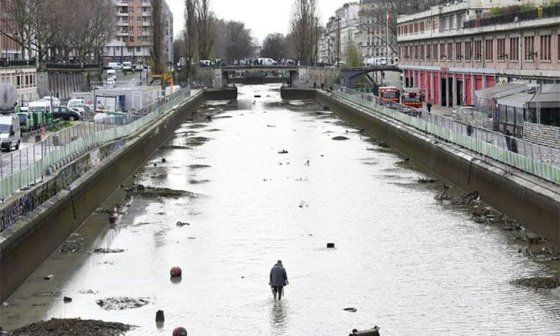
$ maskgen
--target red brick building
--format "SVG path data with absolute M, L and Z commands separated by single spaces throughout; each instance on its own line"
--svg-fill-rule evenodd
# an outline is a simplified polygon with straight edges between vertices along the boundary
M 496 2 L 491 0 L 472 0 L 441 6 L 436 6 L 424 12 L 399 17 L 397 30 L 400 67 L 404 70 L 403 85 L 407 87 L 420 87 L 424 93 L 427 100 L 439 106 L 475 105 L 474 91 L 495 86 L 498 83 L 510 82 L 522 79 L 538 83 L 560 83 L 560 4 L 542 7 L 526 5 L 521 6 L 519 1 L 503 0 L 499 2 L 500 7 L 496 9 Z

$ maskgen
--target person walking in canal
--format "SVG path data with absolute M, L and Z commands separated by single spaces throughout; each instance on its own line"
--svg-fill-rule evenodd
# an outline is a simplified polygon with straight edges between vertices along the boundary
M 283 287 L 288 285 L 288 280 L 287 273 L 285 269 L 282 264 L 282 260 L 278 260 L 276 264 L 272 268 L 270 272 L 270 278 L 269 285 L 271 286 L 274 298 L 274 300 L 281 300 L 283 293 Z

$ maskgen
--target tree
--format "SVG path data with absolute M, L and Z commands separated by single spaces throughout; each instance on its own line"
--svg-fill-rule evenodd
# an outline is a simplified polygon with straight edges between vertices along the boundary
M 264 40 L 262 47 L 260 51 L 260 57 L 271 58 L 277 60 L 286 59 L 287 51 L 286 39 L 283 34 L 278 33 L 269 34 Z
M 184 38 L 184 43 L 186 64 L 185 68 L 186 76 L 187 80 L 191 78 L 193 71 L 192 65 L 196 52 L 198 44 L 197 39 L 197 0 L 185 0 L 185 26 L 183 34 Z
M 363 65 L 362 61 L 362 57 L 360 52 L 356 46 L 351 40 L 348 45 L 347 54 L 348 52 L 347 59 L 347 66 L 350 67 L 359 67 Z
M 316 0 L 295 0 L 293 8 L 290 33 L 293 35 L 298 59 L 306 61 L 310 61 L 316 57 L 316 44 L 318 20 Z
M 152 30 L 152 48 L 151 52 L 152 66 L 152 73 L 157 74 L 161 74 L 165 71 L 163 51 L 164 47 L 163 16 L 163 5 L 162 0 L 151 0 L 152 10 L 152 20 L 151 24 Z
M 211 54 L 214 43 L 214 15 L 210 9 L 210 0 L 200 0 L 196 8 L 196 24 L 198 36 L 198 51 L 200 59 L 209 59 Z
M 254 54 L 255 47 L 250 29 L 246 28 L 244 22 L 232 21 L 226 22 L 227 35 L 225 41 L 224 49 L 225 59 L 230 62 L 234 62 L 234 61 L 248 58 Z

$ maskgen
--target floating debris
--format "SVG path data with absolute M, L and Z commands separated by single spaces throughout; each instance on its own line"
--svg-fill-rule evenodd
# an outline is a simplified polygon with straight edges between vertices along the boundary
M 336 136 L 331 139 L 337 141 L 343 141 L 348 140 L 350 139 L 344 136 Z

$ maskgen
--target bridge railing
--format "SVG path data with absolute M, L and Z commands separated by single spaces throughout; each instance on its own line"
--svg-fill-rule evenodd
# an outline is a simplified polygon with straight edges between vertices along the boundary
M 371 94 L 359 92 L 348 88 L 341 87 L 333 91 L 334 95 L 348 100 L 367 109 L 368 111 L 380 114 L 408 125 L 428 134 L 468 149 L 480 154 L 544 179 L 560 185 L 560 150 L 553 148 L 532 143 L 483 128 L 467 124 L 444 116 L 431 114 L 424 110 L 407 110 L 394 104 L 390 104 Z
M 55 170 L 56 166 L 68 161 L 70 157 L 118 139 L 125 137 L 142 129 L 170 111 L 175 106 L 182 103 L 190 94 L 190 88 L 185 88 L 150 105 L 140 111 L 143 117 L 130 119 L 128 124 L 119 126 L 88 123 L 84 123 L 72 128 L 50 135 L 45 139 L 28 147 L 0 156 L 0 203 L 16 192 L 41 181 L 49 170 Z

